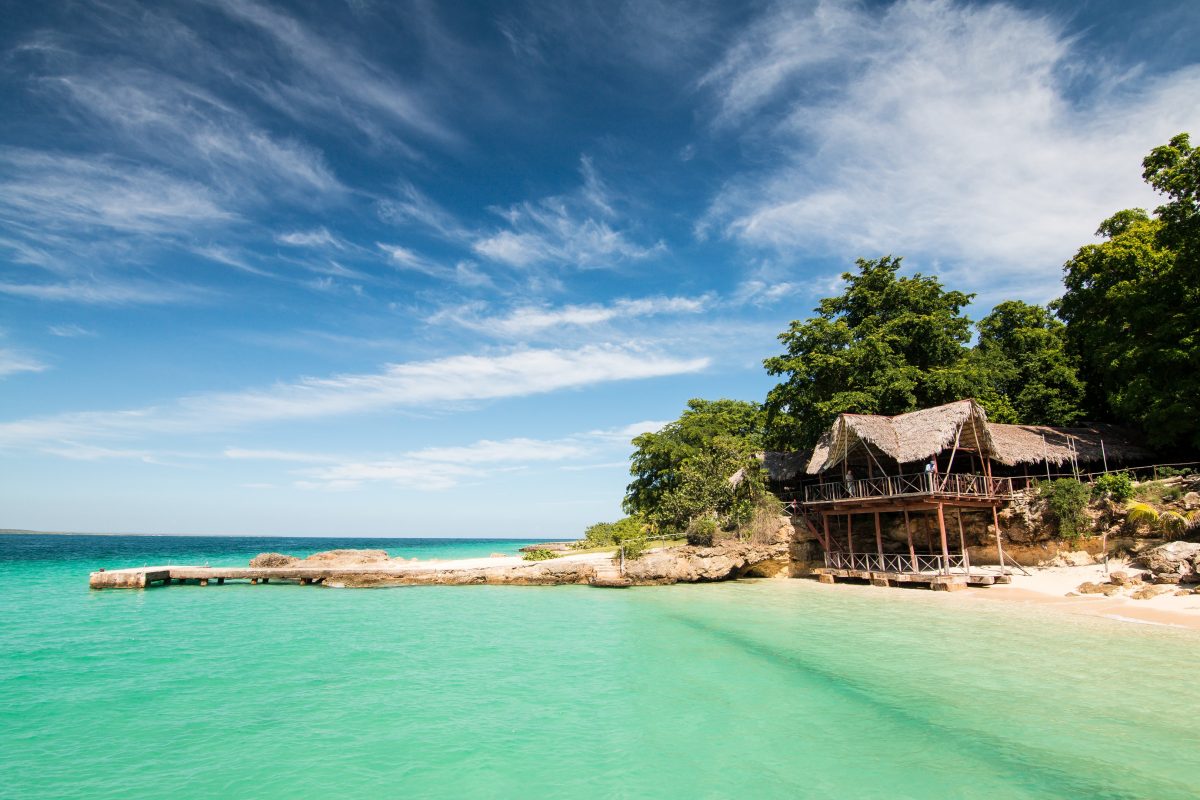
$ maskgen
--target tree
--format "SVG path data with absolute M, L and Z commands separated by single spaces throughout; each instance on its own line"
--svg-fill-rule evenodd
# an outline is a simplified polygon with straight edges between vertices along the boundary
M 901 258 L 886 256 L 877 260 L 857 260 L 858 273 L 843 273 L 847 288 L 840 296 L 820 300 L 816 316 L 804 322 L 796 321 L 779 337 L 787 352 L 764 361 L 769 374 L 787 377 L 769 392 L 766 405 L 769 446 L 782 449 L 811 447 L 839 412 L 893 415 L 970 396 L 972 371 L 963 362 L 972 323 L 961 311 L 974 296 L 945 289 L 936 278 L 920 275 L 897 277 Z
M 975 369 L 970 382 L 980 387 L 974 394 L 984 406 L 993 421 L 1069 426 L 1083 417 L 1084 384 L 1079 377 L 1075 359 L 1067 352 L 1066 328 L 1048 309 L 1018 301 L 1007 301 L 999 304 L 977 324 L 978 340 L 971 357 Z
M 1057 304 L 1058 314 L 1066 321 L 1069 346 L 1080 359 L 1089 390 L 1088 402 L 1095 414 L 1140 426 L 1152 443 L 1167 447 L 1200 447 L 1200 208 L 1200 152 L 1191 147 L 1187 134 L 1180 134 L 1163 147 L 1156 148 L 1143 162 L 1145 180 L 1169 198 L 1151 217 L 1142 209 L 1123 210 L 1103 222 L 1096 233 L 1106 241 L 1082 247 L 1064 267 L 1066 292 Z
M 628 514 L 649 513 L 660 506 L 662 498 L 680 485 L 684 463 L 702 453 L 719 437 L 742 443 L 741 450 L 752 453 L 761 448 L 762 430 L 762 409 L 757 403 L 725 399 L 715 401 L 691 399 L 680 417 L 657 432 L 642 434 L 632 440 L 636 450 L 631 457 L 630 473 L 634 477 L 627 489 L 624 507 Z

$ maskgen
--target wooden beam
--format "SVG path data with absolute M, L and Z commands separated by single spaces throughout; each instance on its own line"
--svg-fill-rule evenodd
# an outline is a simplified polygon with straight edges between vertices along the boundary
M 880 564 L 882 568 L 883 554 L 882 545 L 881 522 L 880 512 L 876 511 L 874 514 L 875 534 L 877 547 L 877 553 L 880 559 Z
M 854 553 L 852 538 L 852 514 L 848 512 L 846 516 L 847 520 L 847 546 L 850 556 L 853 557 Z
M 970 564 L 969 555 L 965 543 L 965 536 L 960 509 L 956 508 L 955 511 L 957 519 L 958 530 L 960 535 L 960 548 L 964 559 L 964 563 L 968 576 L 970 575 Z
M 917 572 L 918 568 L 915 550 L 913 543 L 909 514 L 908 510 L 903 511 L 905 529 L 908 547 L 910 555 L 910 564 L 913 572 Z
M 829 523 L 829 515 L 826 513 L 822 513 L 823 526 L 825 542 L 825 548 L 827 552 L 831 549 L 832 542 Z
M 998 557 L 1000 567 L 1001 575 L 1006 574 L 1005 569 L 1004 556 L 1002 542 L 1002 537 L 998 517 L 998 512 L 996 507 L 992 507 L 995 532 Z
M 937 515 L 943 559 L 943 570 L 945 574 L 949 574 L 949 556 L 947 534 L 945 523 L 943 504 L 939 503 L 937 506 Z

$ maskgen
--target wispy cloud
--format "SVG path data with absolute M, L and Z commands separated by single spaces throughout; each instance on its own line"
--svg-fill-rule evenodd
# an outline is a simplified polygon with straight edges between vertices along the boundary
M 46 328 L 51 335 L 64 338 L 94 337 L 98 335 L 95 331 L 73 323 L 66 324 L 50 325 Z
M 592 326 L 621 319 L 670 314 L 692 314 L 704 311 L 713 302 L 710 295 L 696 297 L 653 297 L 633 299 L 619 299 L 610 304 L 567 305 L 560 307 L 522 306 L 501 315 L 486 315 L 476 308 L 461 308 L 442 310 L 429 319 L 432 324 L 447 320 L 476 331 L 507 338 L 519 338 L 544 331 L 571 326 L 578 327 Z
M 101 279 L 46 283 L 20 283 L 0 282 L 0 294 L 5 294 L 42 300 L 95 305 L 121 305 L 170 303 L 203 297 L 210 293 L 196 286 L 110 278 Z
M 0 378 L 23 372 L 40 372 L 46 370 L 48 366 L 33 356 L 16 348 L 0 346 Z
M 310 230 L 301 230 L 278 234 L 275 238 L 276 242 L 295 247 L 331 247 L 337 249 L 344 249 L 346 245 L 342 240 L 334 235 L 324 225 Z
M 893 252 L 941 261 L 942 270 L 976 288 L 1008 281 L 1013 290 L 1036 295 L 1054 291 L 1061 263 L 1091 235 L 1099 221 L 1120 207 L 1155 204 L 1140 178 L 1140 158 L 1177 131 L 1200 128 L 1200 67 L 1133 82 L 1092 53 L 1083 53 L 1052 19 L 1003 4 L 957 4 L 944 0 L 905 0 L 881 8 L 838 2 L 778 6 L 749 27 L 702 83 L 716 98 L 718 126 L 766 141 L 781 154 L 768 171 L 731 180 L 714 202 L 704 223 L 745 244 L 800 255 L 819 250 L 845 257 Z
M 192 433 L 224 430 L 241 426 L 373 412 L 400 407 L 434 407 L 533 395 L 615 381 L 632 380 L 698 371 L 709 365 L 707 358 L 678 358 L 627 346 L 606 345 L 569 349 L 526 349 L 495 355 L 468 355 L 389 365 L 379 372 L 304 379 L 260 389 L 184 397 L 168 405 L 118 411 L 89 411 L 26 419 L 0 424 L 0 447 L 68 439 L 83 441 L 100 437 L 133 437 L 157 433 Z
M 505 220 L 506 226 L 477 238 L 472 245 L 474 252 L 485 258 L 520 269 L 546 263 L 582 268 L 612 267 L 624 261 L 640 260 L 665 252 L 667 246 L 661 241 L 646 245 L 633 242 L 628 232 L 617 227 L 620 217 L 614 208 L 615 199 L 599 177 L 591 160 L 584 156 L 580 168 L 583 185 L 573 194 L 557 195 L 493 210 Z

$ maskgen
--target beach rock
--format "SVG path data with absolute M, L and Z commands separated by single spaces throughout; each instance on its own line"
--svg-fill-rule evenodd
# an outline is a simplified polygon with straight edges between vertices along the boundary
M 389 561 L 389 556 L 385 550 L 336 549 L 330 551 L 326 551 L 313 554 L 303 560 L 309 564 L 330 565 L 338 564 L 349 565 L 366 564 Z
M 1185 510 L 1195 510 L 1200 509 L 1200 493 L 1193 491 L 1189 491 L 1180 499 Z
M 712 547 L 684 546 L 649 552 L 638 559 L 626 563 L 626 576 L 636 584 L 667 584 L 681 582 L 703 582 L 727 580 L 743 577 L 784 577 L 788 575 L 790 562 L 787 542 L 769 544 L 728 540 Z
M 1194 593 L 1192 590 L 1184 590 L 1180 589 L 1175 591 L 1174 594 L 1176 596 L 1188 596 Z
M 1200 579 L 1200 543 L 1176 541 L 1155 547 L 1141 554 L 1140 561 L 1153 575 L 1154 582 L 1163 584 L 1185 582 L 1195 582 Z
M 1124 571 L 1113 571 L 1109 577 L 1109 582 L 1112 584 L 1125 587 L 1133 585 L 1137 580 Z
M 1076 587 L 1076 591 L 1081 594 L 1098 594 L 1103 593 L 1105 586 L 1101 584 L 1093 582 L 1085 582 Z
M 271 552 L 259 554 L 249 562 L 249 566 L 253 568 L 269 568 L 290 567 L 299 563 L 299 559 L 280 553 Z
M 1096 559 L 1093 554 L 1083 550 L 1061 552 L 1049 562 L 1049 566 L 1061 567 L 1074 566 L 1083 566 L 1092 565 L 1097 563 Z
M 1130 598 L 1141 600 L 1150 599 L 1166 591 L 1171 591 L 1169 587 L 1154 585 L 1147 585 L 1130 594 Z

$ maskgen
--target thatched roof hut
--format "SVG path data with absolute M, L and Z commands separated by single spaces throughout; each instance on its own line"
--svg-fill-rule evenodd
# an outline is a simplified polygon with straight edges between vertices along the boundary
M 1068 463 L 1100 463 L 1106 459 L 1118 463 L 1148 459 L 1153 455 L 1145 448 L 1135 443 L 1127 432 L 1113 426 L 1063 428 L 990 423 L 983 408 L 973 398 L 891 417 L 879 415 L 841 414 L 821 438 L 808 461 L 806 471 L 810 474 L 818 474 L 855 459 L 885 460 L 900 465 L 926 461 L 954 447 L 1009 466 L 1047 462 L 1053 465 Z

